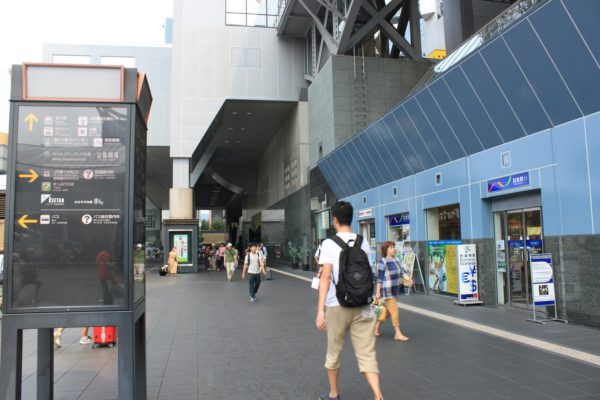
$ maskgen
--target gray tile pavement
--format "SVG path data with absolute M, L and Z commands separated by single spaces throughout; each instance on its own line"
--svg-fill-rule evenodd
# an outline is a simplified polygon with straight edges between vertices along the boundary
M 314 328 L 316 292 L 305 282 L 275 274 L 273 281 L 263 281 L 256 304 L 248 301 L 247 282 L 226 282 L 224 272 L 204 272 L 176 277 L 159 277 L 154 272 L 149 276 L 147 297 L 148 313 L 147 329 L 148 343 L 148 399 L 315 399 L 327 389 L 324 368 L 325 336 Z M 393 342 L 390 323 L 385 325 L 377 346 L 384 394 L 389 399 L 600 399 L 600 369 L 565 358 L 408 312 L 401 312 L 402 329 L 412 339 L 405 343 Z M 56 351 L 55 399 L 116 399 L 116 356 L 118 349 L 93 349 L 78 344 L 79 329 L 68 329 L 63 336 L 64 347 Z M 348 342 L 342 357 L 341 393 L 344 400 L 370 399 L 368 388 L 359 373 Z M 26 331 L 24 350 L 24 399 L 35 398 L 35 333 Z M 428 297 L 413 295 L 401 299 L 415 305 L 435 307 Z M 564 335 L 578 331 L 578 327 L 567 326 Z M 435 311 L 445 312 L 443 305 Z

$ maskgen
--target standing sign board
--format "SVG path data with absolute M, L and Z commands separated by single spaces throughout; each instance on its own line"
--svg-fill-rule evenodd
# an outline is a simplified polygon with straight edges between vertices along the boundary
M 554 321 L 567 322 L 559 319 L 557 313 L 553 272 L 553 263 L 551 254 L 530 254 L 529 257 L 530 262 L 531 288 L 533 300 L 533 318 L 528 321 L 539 323 L 544 323 L 548 321 Z M 537 319 L 536 310 L 536 306 L 550 306 L 554 304 L 554 318 L 549 318 Z
M 477 259 L 476 244 L 462 244 L 457 246 L 457 268 L 459 284 L 458 300 L 454 303 L 462 305 L 484 304 L 479 298 L 477 268 Z
M 147 79 L 135 69 L 102 65 L 25 64 L 12 66 L 11 110 L 6 223 L 6 250 L 0 369 L 0 400 L 19 398 L 21 391 L 23 329 L 37 329 L 37 398 L 52 398 L 54 380 L 53 371 L 54 354 L 53 331 L 54 327 L 117 326 L 119 334 L 118 341 L 119 398 L 146 399 L 145 357 L 145 261 L 144 254 L 145 232 L 146 132 L 152 97 Z

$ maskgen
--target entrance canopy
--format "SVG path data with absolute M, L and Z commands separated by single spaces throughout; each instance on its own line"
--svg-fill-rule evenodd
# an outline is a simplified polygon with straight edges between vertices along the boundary
M 195 208 L 202 209 L 240 207 L 242 194 L 252 194 L 256 191 L 257 181 L 258 161 L 296 104 L 292 101 L 227 100 L 226 100 L 194 152 L 191 161 L 190 186 L 194 188 Z

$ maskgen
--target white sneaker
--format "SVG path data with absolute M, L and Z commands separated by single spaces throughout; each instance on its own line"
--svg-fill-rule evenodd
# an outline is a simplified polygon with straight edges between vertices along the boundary
M 89 344 L 93 343 L 93 339 L 88 336 L 84 337 L 81 337 L 79 343 L 82 344 Z
M 58 332 L 54 332 L 54 343 L 57 348 L 58 348 L 62 347 L 61 336 L 62 335 Z

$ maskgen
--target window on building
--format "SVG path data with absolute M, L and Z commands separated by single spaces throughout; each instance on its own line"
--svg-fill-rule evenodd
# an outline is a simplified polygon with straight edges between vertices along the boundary
M 388 229 L 387 236 L 387 240 L 397 242 L 410 241 L 410 228 L 409 213 L 400 213 L 402 214 L 391 215 L 387 217 Z
M 55 54 L 52 58 L 53 63 L 62 64 L 91 64 L 91 56 L 87 55 L 61 55 Z
M 265 27 L 276 27 L 279 14 L 284 10 L 280 9 L 286 4 L 277 0 L 226 0 L 225 13 L 226 11 L 226 25 Z
M 427 240 L 461 240 L 461 234 L 460 208 L 459 204 L 455 204 L 426 210 L 427 226 Z
M 136 68 L 136 61 L 135 57 L 110 56 L 103 56 L 99 58 L 102 65 L 122 65 L 127 68 Z

